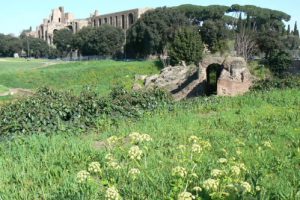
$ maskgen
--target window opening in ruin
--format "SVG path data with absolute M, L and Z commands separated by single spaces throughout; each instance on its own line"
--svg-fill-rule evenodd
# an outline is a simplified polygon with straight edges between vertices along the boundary
M 113 19 L 114 18 L 110 17 L 110 25 L 114 24 L 113 23 Z
M 125 17 L 126 16 L 122 15 L 122 29 L 125 29 Z
M 58 21 L 61 22 L 61 18 L 59 18 Z
M 217 93 L 217 83 L 222 71 L 223 67 L 222 65 L 216 64 L 212 64 L 208 66 L 206 70 L 207 80 L 206 91 L 206 95 L 216 95 Z
M 131 12 L 128 16 L 129 25 L 132 25 L 134 22 L 134 18 L 132 13 Z
M 118 27 L 118 17 L 116 15 L 115 20 L 115 26 Z

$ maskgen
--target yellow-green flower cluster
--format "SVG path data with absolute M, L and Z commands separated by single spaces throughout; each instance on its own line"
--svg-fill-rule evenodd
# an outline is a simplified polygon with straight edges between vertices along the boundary
M 120 138 L 116 136 L 112 136 L 108 138 L 107 141 L 110 146 L 112 146 L 118 143 L 120 139 Z
M 272 148 L 272 143 L 269 141 L 264 141 L 263 144 L 263 146 L 268 148 Z
M 187 170 L 184 168 L 180 166 L 178 166 L 172 169 L 172 174 L 173 176 L 177 176 L 183 178 L 187 176 Z
M 185 191 L 185 192 L 180 193 L 178 196 L 178 200 L 191 200 L 195 199 L 195 195 L 194 197 L 191 193 Z
M 133 144 L 136 144 L 144 142 L 148 142 L 152 141 L 152 139 L 150 135 L 146 134 L 141 134 L 137 132 L 134 132 L 129 135 L 130 139 Z
M 129 150 L 128 152 L 129 156 L 130 159 L 135 160 L 140 160 L 142 156 L 143 152 L 142 151 L 139 147 L 140 146 L 132 146 Z
M 221 158 L 217 161 L 219 162 L 217 163 L 224 164 L 228 162 L 226 158 Z
M 192 152 L 195 153 L 201 153 L 202 149 L 200 145 L 198 144 L 192 144 Z
M 222 170 L 217 169 L 213 169 L 211 172 L 211 176 L 216 178 L 221 176 L 224 175 L 224 171 Z
M 120 200 L 122 199 L 118 191 L 115 187 L 109 187 L 106 191 L 105 195 L 105 199 L 108 200 Z
M 209 178 L 211 179 L 208 179 L 203 182 L 203 186 L 206 190 L 211 191 L 216 191 L 218 189 L 219 185 L 219 180 L 213 179 Z
M 130 177 L 134 180 L 140 175 L 140 170 L 136 168 L 131 168 L 133 169 L 130 169 L 128 173 Z
M 193 189 L 193 191 L 200 192 L 202 191 L 202 188 L 198 186 L 195 186 Z
M 231 166 L 230 170 L 233 175 L 238 176 L 240 175 L 241 171 L 240 167 L 236 166 Z
M 251 185 L 247 182 L 241 182 L 241 187 L 242 187 L 244 192 L 246 193 L 250 193 L 251 191 Z
M 80 171 L 77 173 L 76 180 L 78 183 L 82 183 L 88 180 L 88 179 L 90 175 L 91 174 L 87 171 L 85 170 L 81 170 L 83 171 Z
M 107 154 L 105 157 L 105 158 L 107 162 L 107 166 L 111 168 L 112 169 L 116 170 L 121 169 L 121 166 L 120 165 L 113 156 L 112 154 Z
M 191 143 L 198 143 L 200 139 L 196 136 L 192 135 L 193 136 L 190 136 L 188 140 L 190 144 Z
M 88 171 L 91 173 L 101 173 L 102 169 L 101 171 L 101 166 L 99 162 L 94 162 L 90 163 L 88 167 Z

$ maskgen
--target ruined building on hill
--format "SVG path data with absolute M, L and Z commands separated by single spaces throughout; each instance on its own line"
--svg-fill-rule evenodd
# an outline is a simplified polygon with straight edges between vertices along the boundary
M 142 14 L 146 12 L 150 8 L 128 10 L 109 14 L 101 15 L 96 11 L 87 18 L 81 19 L 76 19 L 74 13 L 65 12 L 64 7 L 60 7 L 53 10 L 49 17 L 43 20 L 42 24 L 36 27 L 36 31 L 31 31 L 27 33 L 27 36 L 31 36 L 36 38 L 40 38 L 46 41 L 51 45 L 53 44 L 53 38 L 55 31 L 67 28 L 71 30 L 74 33 L 78 32 L 81 28 L 89 26 L 96 27 L 106 24 L 121 28 L 126 31 Z

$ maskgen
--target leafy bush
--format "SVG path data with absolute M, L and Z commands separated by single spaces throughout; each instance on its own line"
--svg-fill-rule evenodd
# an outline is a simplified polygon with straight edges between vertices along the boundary
M 203 51 L 203 46 L 200 34 L 198 30 L 196 28 L 192 27 L 185 27 L 183 28 L 178 30 L 175 34 L 174 40 L 170 43 L 169 48 L 169 54 L 171 59 L 171 63 L 173 64 L 177 64 L 181 61 L 186 61 L 188 65 L 189 64 L 195 63 L 196 65 L 201 60 Z
M 143 114 L 146 110 L 153 110 L 165 103 L 170 101 L 170 99 L 163 91 L 157 90 L 141 92 L 129 92 L 120 87 L 113 90 L 109 97 L 102 97 L 96 93 L 89 89 L 83 92 L 78 96 L 73 95 L 71 92 L 60 92 L 47 88 L 43 88 L 37 91 L 35 95 L 29 98 L 10 103 L 0 108 L 0 119 L 1 123 L 0 130 L 1 135 L 5 135 L 7 136 L 14 133 L 19 133 L 26 134 L 36 132 L 44 132 L 46 133 L 69 129 L 85 129 L 90 127 L 94 127 L 97 120 L 100 116 L 105 115 L 116 119 L 124 117 L 130 117 L 137 118 Z
M 271 70 L 274 74 L 278 76 L 282 75 L 283 72 L 290 67 L 292 61 L 291 54 L 290 56 L 287 52 L 281 51 L 273 53 L 272 53 L 268 59 L 269 65 Z
M 268 90 L 268 91 L 272 89 L 283 89 L 296 88 L 300 88 L 300 76 L 298 75 L 296 76 L 287 76 L 283 78 L 277 78 L 261 80 L 257 82 L 256 83 L 252 88 L 252 90 Z

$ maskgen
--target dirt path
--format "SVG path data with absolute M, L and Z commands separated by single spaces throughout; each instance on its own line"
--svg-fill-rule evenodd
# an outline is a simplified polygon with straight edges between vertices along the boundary
M 10 95 L 17 96 L 29 96 L 33 94 L 33 91 L 28 89 L 18 88 L 12 88 L 10 89 L 9 90 L 9 91 L 1 93 L 0 94 L 1 97 Z

